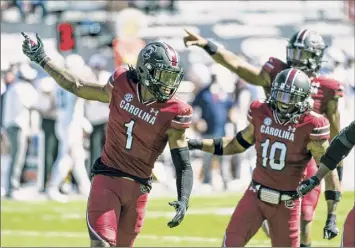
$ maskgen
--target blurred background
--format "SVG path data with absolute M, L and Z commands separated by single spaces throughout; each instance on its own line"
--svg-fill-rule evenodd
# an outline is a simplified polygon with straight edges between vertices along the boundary
M 83 77 L 91 78 L 104 84 L 115 68 L 129 64 L 135 65 L 137 54 L 145 44 L 157 40 L 168 42 L 180 53 L 185 76 L 177 94 L 194 107 L 194 121 L 188 132 L 188 137 L 213 137 L 225 135 L 233 135 L 247 125 L 247 110 L 251 101 L 265 97 L 262 88 L 252 86 L 214 62 L 204 50 L 192 47 L 188 49 L 183 45 L 184 28 L 188 28 L 242 56 L 251 63 L 260 66 L 271 56 L 285 60 L 287 39 L 296 31 L 303 28 L 314 29 L 323 36 L 328 47 L 321 73 L 333 76 L 344 84 L 345 97 L 340 100 L 341 120 L 342 128 L 354 119 L 354 26 L 355 14 L 354 1 L 183 1 L 169 0 L 85 1 L 10 0 L 1 2 L 1 195 L 2 246 L 88 246 L 85 224 L 85 202 L 89 189 L 89 184 L 85 184 L 90 167 L 101 152 L 105 137 L 105 127 L 108 116 L 108 105 L 96 102 L 74 100 L 76 108 L 71 111 L 72 118 L 79 116 L 82 120 L 82 149 L 85 154 L 85 161 L 73 165 L 62 180 L 54 179 L 60 137 L 57 128 L 67 116 L 61 114 L 64 105 L 72 103 L 41 68 L 29 61 L 21 52 L 22 39 L 20 31 L 27 32 L 33 39 L 36 32 L 42 37 L 47 54 L 54 60 Z M 176 229 L 175 233 L 165 227 L 173 212 L 166 205 L 166 198 L 174 198 L 176 194 L 174 169 L 168 148 L 161 156 L 154 169 L 155 181 L 151 195 L 154 199 L 150 205 L 143 234 L 137 241 L 139 246 L 215 246 L 220 244 L 229 216 L 243 191 L 249 183 L 255 163 L 255 152 L 253 148 L 240 155 L 220 158 L 212 157 L 197 151 L 192 151 L 192 161 L 195 178 L 192 201 L 202 209 L 189 209 L 190 216 L 184 221 L 188 229 Z M 340 212 L 344 215 L 354 202 L 354 150 L 344 162 L 343 188 L 347 192 Z M 216 232 L 205 227 L 198 231 L 196 227 L 205 215 L 209 216 L 203 219 L 216 228 Z M 251 245 L 269 245 L 268 240 L 259 233 Z M 320 240 L 322 226 L 319 228 L 319 246 L 339 244 Z M 323 225 L 326 216 L 321 214 L 318 220 Z M 206 95 L 212 96 L 213 101 L 207 101 Z M 321 204 L 320 211 L 325 211 L 325 204 Z

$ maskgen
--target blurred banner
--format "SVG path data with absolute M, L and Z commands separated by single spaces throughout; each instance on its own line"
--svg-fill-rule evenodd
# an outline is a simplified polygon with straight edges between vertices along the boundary
M 124 64 L 128 64 L 135 65 L 137 57 L 140 51 L 145 45 L 145 43 L 140 37 L 141 30 L 147 27 L 148 24 L 144 13 L 136 9 L 131 8 L 127 8 L 119 12 L 115 20 L 115 29 L 116 35 L 113 41 L 113 46 L 115 66 L 116 68 Z
M 314 29 L 323 36 L 327 45 L 332 45 L 335 37 L 339 46 L 346 52 L 352 52 L 350 48 L 354 46 L 354 26 L 348 19 L 354 19 L 354 0 L 346 1 L 323 1 L 321 5 L 316 1 L 275 1 L 275 5 L 268 2 L 243 1 L 233 2 L 225 1 L 209 2 L 208 6 L 196 1 L 185 1 L 179 2 L 180 13 L 173 15 L 162 13 L 151 16 L 145 16 L 141 11 L 129 8 L 111 16 L 107 15 L 107 20 L 96 21 L 87 19 L 75 22 L 77 42 L 77 51 L 86 61 L 92 55 L 98 52 L 103 53 L 110 61 L 111 69 L 123 63 L 135 63 L 135 58 L 139 50 L 145 43 L 157 40 L 167 41 L 181 54 L 181 59 L 184 69 L 188 69 L 193 63 L 209 63 L 213 61 L 202 49 L 185 47 L 182 41 L 184 34 L 183 28 L 188 28 L 224 46 L 234 52 L 244 54 L 256 63 L 260 63 L 272 55 L 284 59 L 285 49 L 283 45 L 292 34 L 303 28 Z M 46 45 L 46 49 L 56 49 L 56 44 L 57 31 L 54 25 L 34 24 L 10 24 L 2 23 L 1 40 L 1 58 L 8 56 L 15 59 L 23 58 L 21 51 L 21 31 L 32 33 L 38 32 L 50 45 Z M 344 5 L 346 10 L 344 14 Z

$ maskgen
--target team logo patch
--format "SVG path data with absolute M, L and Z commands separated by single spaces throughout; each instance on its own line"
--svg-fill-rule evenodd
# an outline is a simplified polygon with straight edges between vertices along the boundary
M 129 93 L 125 94 L 124 98 L 126 102 L 131 102 L 133 99 L 133 94 Z
M 152 54 L 156 51 L 157 47 L 153 45 L 150 45 L 152 46 L 148 46 L 145 50 L 144 48 L 143 54 L 142 54 L 145 59 L 149 59 L 151 55 Z
M 290 126 L 289 125 L 288 130 L 289 132 L 293 132 L 293 134 L 296 130 L 296 127 Z
M 272 123 L 272 121 L 270 117 L 266 117 L 264 120 L 264 124 L 267 126 L 271 125 Z
M 156 117 L 158 114 L 159 112 L 160 111 L 153 108 L 151 108 L 150 111 L 150 113 L 154 114 Z

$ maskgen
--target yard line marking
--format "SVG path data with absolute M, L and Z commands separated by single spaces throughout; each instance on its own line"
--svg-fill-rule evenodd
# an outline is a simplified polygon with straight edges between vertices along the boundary
M 44 237 L 42 236 L 53 237 L 78 238 L 89 238 L 89 237 L 88 233 L 82 232 L 65 232 L 45 231 L 41 232 L 41 231 L 18 230 L 17 230 L 1 230 L 1 235 L 14 236 L 39 236 Z M 179 243 L 184 241 L 193 242 L 202 242 L 213 243 L 218 242 L 222 239 L 216 238 L 201 237 L 187 236 L 167 236 L 149 235 L 145 235 L 143 234 L 138 236 L 139 240 L 140 239 L 159 240 L 170 241 Z

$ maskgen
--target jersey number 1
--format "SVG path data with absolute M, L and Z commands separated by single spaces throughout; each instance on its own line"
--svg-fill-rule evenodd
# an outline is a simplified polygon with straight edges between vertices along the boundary
M 269 152 L 270 140 L 266 138 L 265 142 L 261 143 L 262 151 L 262 158 L 263 158 L 262 162 L 262 166 L 265 167 L 267 166 L 267 162 L 269 162 L 270 167 L 274 170 L 278 170 L 279 171 L 283 169 L 285 165 L 286 154 L 287 152 L 287 148 L 285 144 L 277 141 L 271 144 L 271 148 Z M 279 151 L 279 159 L 275 159 L 276 153 L 276 151 Z
M 126 131 L 126 138 L 127 136 L 126 142 L 125 149 L 130 150 L 132 149 L 133 141 L 133 130 L 135 122 L 136 121 L 132 120 L 129 122 L 125 123 Z

